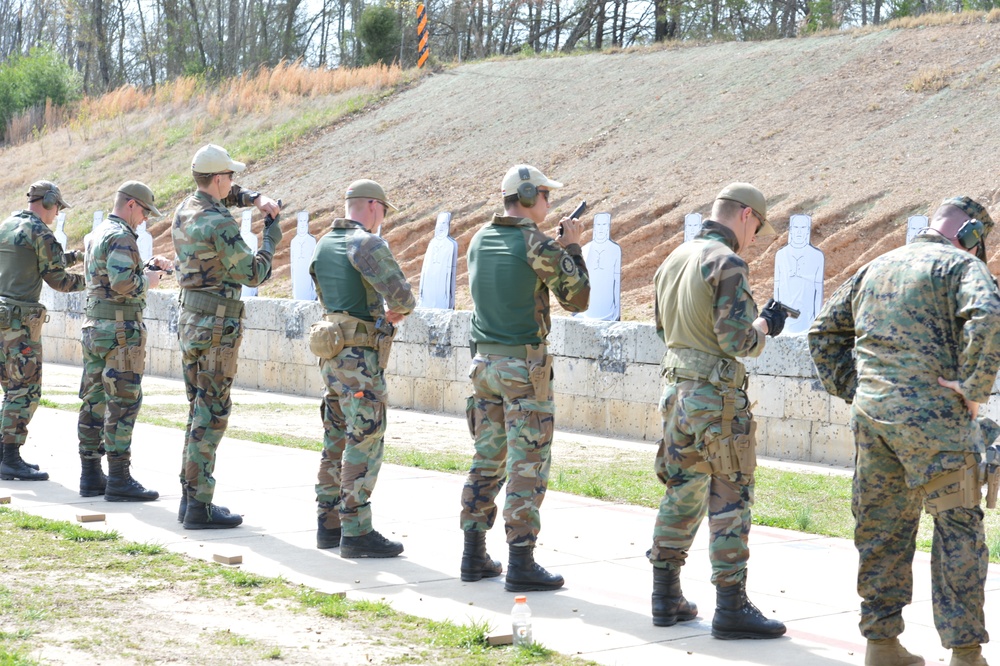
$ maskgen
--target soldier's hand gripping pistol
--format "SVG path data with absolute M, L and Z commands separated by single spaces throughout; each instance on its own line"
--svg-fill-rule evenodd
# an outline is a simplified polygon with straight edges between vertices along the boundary
M 760 313 L 760 317 L 764 319 L 768 325 L 768 330 L 767 335 L 774 337 L 778 336 L 782 332 L 786 318 L 790 317 L 796 319 L 800 316 L 801 312 L 784 304 L 771 298 L 766 304 Z
M 378 356 L 379 367 L 383 370 L 387 368 L 389 358 L 396 328 L 385 316 L 377 318 L 375 325 L 375 346 Z

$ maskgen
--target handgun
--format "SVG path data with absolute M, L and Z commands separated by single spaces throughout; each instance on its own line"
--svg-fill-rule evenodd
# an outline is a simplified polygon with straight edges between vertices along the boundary
M 173 271 L 172 269 L 164 269 L 152 264 L 152 259 L 144 264 L 144 270 L 148 270 L 162 272 L 168 275 L 172 275 Z
M 270 214 L 266 214 L 264 221 L 265 229 L 269 228 L 278 218 L 280 214 L 272 217 Z M 280 210 L 283 206 L 282 199 L 277 200 L 277 205 Z
M 585 200 L 568 216 L 572 219 L 578 219 L 586 210 L 587 206 L 587 202 Z M 564 232 L 564 226 L 560 223 L 558 230 L 558 236 L 561 237 Z
M 778 301 L 774 301 L 774 305 L 782 310 L 788 318 L 796 319 L 800 316 L 801 312 L 798 310 L 784 304 Z

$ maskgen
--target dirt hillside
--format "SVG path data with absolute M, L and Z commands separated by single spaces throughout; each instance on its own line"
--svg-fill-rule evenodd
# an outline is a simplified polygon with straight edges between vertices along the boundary
M 649 319 L 652 315 L 652 275 L 663 258 L 682 241 L 684 213 L 707 213 L 715 193 L 733 179 L 753 182 L 766 193 L 778 237 L 759 240 L 747 255 L 758 301 L 771 295 L 775 252 L 785 244 L 790 214 L 813 214 L 812 242 L 826 254 L 827 295 L 859 265 L 904 242 L 907 215 L 930 212 L 944 197 L 966 193 L 987 202 L 1000 221 L 1000 47 L 1000 25 L 979 24 L 877 32 L 753 43 L 732 43 L 610 54 L 484 62 L 456 67 L 423 78 L 368 111 L 302 140 L 255 164 L 241 181 L 311 213 L 311 233 L 321 234 L 332 218 L 342 213 L 342 193 L 352 178 L 369 177 L 381 182 L 401 208 L 384 233 L 415 286 L 437 211 L 453 212 L 452 234 L 459 242 L 459 307 L 469 307 L 464 255 L 473 232 L 500 207 L 499 181 L 510 164 L 528 161 L 568 185 L 553 200 L 557 207 L 548 226 L 584 198 L 591 212 L 612 212 L 612 236 L 623 249 L 622 289 L 625 319 Z M 287 288 L 287 239 L 271 294 Z M 166 221 L 152 228 L 159 250 L 170 251 Z M 5 205 L 16 207 L 21 191 L 8 182 L 2 191 Z M 224 143 L 229 130 L 193 139 L 194 147 L 210 140 Z M 16 152 L 0 154 L 9 172 L 20 168 Z M 989 255 L 992 272 L 1000 273 L 1000 250 L 995 243 Z M 58 166 L 61 175 L 80 168 L 72 163 Z M 143 176 L 137 173 L 107 175 L 112 180 Z M 283 225 L 288 232 L 295 224 L 291 215 Z

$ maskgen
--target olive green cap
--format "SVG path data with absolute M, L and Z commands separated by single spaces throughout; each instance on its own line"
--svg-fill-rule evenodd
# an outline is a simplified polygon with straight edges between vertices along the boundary
M 154 204 L 155 197 L 151 189 L 143 183 L 138 181 L 127 181 L 119 187 L 118 192 L 119 193 L 142 204 L 150 213 L 151 217 L 161 217 L 162 213 L 158 210 Z
M 730 200 L 752 209 L 763 224 L 757 234 L 759 236 L 775 235 L 777 233 L 767 220 L 767 206 L 765 197 L 761 191 L 749 183 L 736 182 L 727 186 L 717 195 L 716 199 Z
M 393 210 L 398 210 L 397 207 L 388 201 L 383 187 L 378 183 L 372 180 L 366 179 L 362 179 L 353 182 L 348 188 L 344 199 L 366 199 L 379 201 Z
M 34 183 L 30 185 L 27 195 L 29 202 L 33 202 L 41 200 L 50 192 L 55 196 L 56 203 L 62 208 L 72 208 L 62 197 L 59 187 L 54 182 L 43 180 Z

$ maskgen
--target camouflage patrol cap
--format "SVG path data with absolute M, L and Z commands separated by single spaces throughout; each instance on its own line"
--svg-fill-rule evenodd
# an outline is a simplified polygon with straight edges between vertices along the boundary
M 127 181 L 118 188 L 117 192 L 125 196 L 138 202 L 149 211 L 151 216 L 156 217 L 161 217 L 162 213 L 155 207 L 154 203 L 155 197 L 151 189 L 143 183 L 138 181 Z
M 247 166 L 241 162 L 234 161 L 223 147 L 211 143 L 199 149 L 195 154 L 192 161 L 192 171 L 197 174 L 215 174 L 231 172 L 243 172 Z
M 35 202 L 43 199 L 47 194 L 52 193 L 55 198 L 55 203 L 62 208 L 72 208 L 62 197 L 60 189 L 56 184 L 50 181 L 42 180 L 34 183 L 30 185 L 27 197 L 29 202 Z
M 966 196 L 959 196 L 946 199 L 942 202 L 941 206 L 952 206 L 961 210 L 973 219 L 979 220 L 983 225 L 985 230 L 985 234 L 989 234 L 992 230 L 994 226 L 994 222 L 984 207 L 979 203 L 970 197 Z
M 362 179 L 352 182 L 346 192 L 345 199 L 366 199 L 379 201 L 394 211 L 399 209 L 388 201 L 383 187 L 378 183 L 372 180 L 366 179 Z
M 727 186 L 717 195 L 716 199 L 728 200 L 736 202 L 753 210 L 761 221 L 761 227 L 757 234 L 759 236 L 775 235 L 777 233 L 767 220 L 767 206 L 765 197 L 761 191 L 749 183 L 736 182 Z

